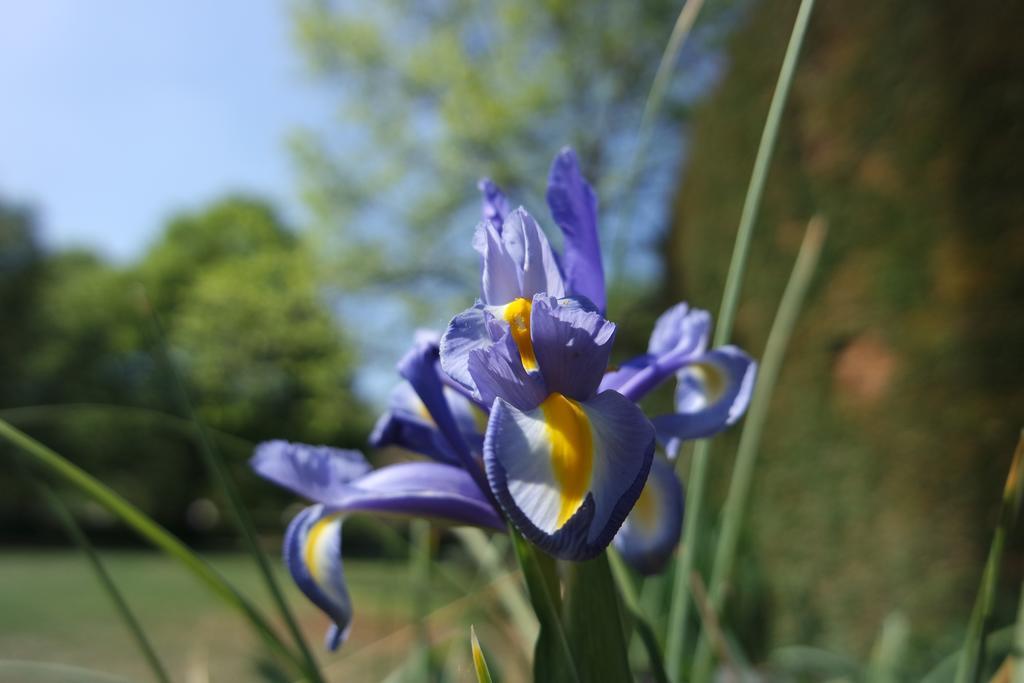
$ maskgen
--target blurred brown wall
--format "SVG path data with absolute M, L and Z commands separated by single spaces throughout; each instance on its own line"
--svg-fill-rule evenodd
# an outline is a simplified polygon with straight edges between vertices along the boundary
M 786 116 L 758 223 L 735 338 L 758 356 L 807 220 L 816 211 L 827 217 L 831 230 L 819 275 L 791 346 L 764 437 L 751 512 L 751 562 L 761 568 L 768 593 L 770 640 L 775 644 L 814 643 L 863 657 L 886 615 L 896 609 L 907 615 L 921 656 L 952 648 L 973 600 L 1011 452 L 1024 419 L 1024 205 L 1024 2 L 818 1 Z M 666 242 L 669 299 L 685 298 L 706 308 L 717 306 L 757 142 L 797 5 L 794 0 L 759 2 L 732 40 L 730 70 L 720 90 L 696 113 L 691 159 L 676 202 L 674 227 Z M 728 476 L 733 450 L 729 441 L 714 452 L 719 483 Z M 1004 587 L 1020 587 L 1020 543 L 1006 565 Z M 1007 598 L 998 607 L 1008 613 L 1015 608 Z

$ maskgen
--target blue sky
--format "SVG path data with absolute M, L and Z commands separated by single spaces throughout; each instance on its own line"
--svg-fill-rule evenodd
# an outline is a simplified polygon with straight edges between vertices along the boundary
M 194 208 L 230 190 L 250 190 L 273 198 L 292 218 L 302 217 L 295 179 L 285 143 L 288 132 L 300 124 L 325 125 L 330 117 L 326 96 L 317 96 L 290 41 L 287 3 L 280 0 L 224 1 L 214 3 L 112 0 L 49 0 L 2 4 L 0 18 L 0 197 L 32 205 L 39 212 L 46 244 L 57 247 L 88 246 L 122 263 L 140 254 L 174 211 Z

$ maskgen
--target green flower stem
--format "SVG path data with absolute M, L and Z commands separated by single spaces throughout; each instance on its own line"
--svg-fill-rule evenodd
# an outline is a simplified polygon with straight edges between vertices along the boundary
M 1024 495 L 1024 433 L 1022 433 L 1015 452 L 1007 478 L 1000 509 L 999 521 L 991 544 L 978 595 L 969 622 L 961 655 L 958 662 L 954 679 L 954 683 L 966 683 L 979 680 L 984 662 L 987 631 L 994 607 L 998 585 L 998 579 L 1006 539 L 1015 525 Z
M 305 663 L 283 644 L 260 612 L 213 568 L 178 539 L 113 490 L 46 446 L 0 419 L 0 437 L 24 451 L 34 463 L 80 490 L 105 508 L 146 540 L 185 566 L 218 597 L 244 616 L 271 650 L 303 671 Z
M 718 538 L 709 588 L 710 607 L 716 615 L 722 613 L 727 583 L 733 569 L 758 453 L 758 447 L 773 393 L 791 336 L 807 293 L 823 247 L 826 230 L 824 221 L 816 216 L 809 224 L 794 266 L 769 333 L 753 396 L 740 438 L 735 465 L 723 511 L 721 532 Z M 708 678 L 712 661 L 710 643 L 706 633 L 702 633 L 698 642 L 691 679 L 698 683 Z
M 273 573 L 269 562 L 259 543 L 255 528 L 248 511 L 221 455 L 214 447 L 190 400 L 182 378 L 170 354 L 158 316 L 143 295 L 145 306 L 149 311 L 159 349 L 181 404 L 189 420 L 195 425 L 201 453 L 206 466 L 223 493 L 238 529 L 250 554 L 254 559 L 268 589 L 302 657 L 304 671 L 313 683 L 322 683 L 323 679 L 316 661 Z
M 161 683 L 170 683 L 170 679 L 143 627 L 131 610 L 125 598 L 108 572 L 99 555 L 67 507 L 48 485 L 34 477 L 21 460 L 16 460 L 23 470 L 26 478 L 46 501 L 72 541 L 78 545 L 88 560 L 102 589 L 106 592 L 119 616 L 132 636 L 157 681 Z
M 647 654 L 650 667 L 650 672 L 656 683 L 668 683 L 668 676 L 665 669 L 660 646 L 653 628 L 640 606 L 640 598 L 629 571 L 620 555 L 614 549 L 610 548 L 607 552 L 610 567 L 624 605 L 634 622 L 634 626 Z
M 749 253 L 754 222 L 759 209 L 768 170 L 777 138 L 782 116 L 813 5 L 815 0 L 801 0 L 762 134 L 742 211 L 714 336 L 714 346 L 726 344 L 730 339 Z M 667 641 L 667 668 L 674 681 L 682 681 L 683 656 L 687 648 L 687 628 L 690 604 L 689 583 L 695 564 L 695 554 L 702 528 L 702 511 L 708 472 L 709 441 L 703 440 L 696 444 L 687 486 L 687 516 L 684 526 L 680 555 L 676 567 Z

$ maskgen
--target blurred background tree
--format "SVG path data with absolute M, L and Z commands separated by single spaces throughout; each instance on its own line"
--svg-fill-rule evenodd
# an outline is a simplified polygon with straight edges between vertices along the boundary
M 599 3 L 583 11 L 576 3 L 552 0 L 506 3 L 479 3 L 449 0 L 412 5 L 396 1 L 335 3 L 324 0 L 301 0 L 294 7 L 295 35 L 317 81 L 337 101 L 337 123 L 328 130 L 300 130 L 292 140 L 306 201 L 313 213 L 320 254 L 330 258 L 324 277 L 343 291 L 346 310 L 362 310 L 372 300 L 378 314 L 368 321 L 379 330 L 407 330 L 414 325 L 442 325 L 473 298 L 475 260 L 468 237 L 479 220 L 479 200 L 473 188 L 480 177 L 488 174 L 509 193 L 513 201 L 530 209 L 558 240 L 545 208 L 543 193 L 550 161 L 562 145 L 574 145 L 601 198 L 601 230 L 606 239 L 621 236 L 626 268 L 612 275 L 622 292 L 626 285 L 652 287 L 662 267 L 651 249 L 665 224 L 669 193 L 684 150 L 680 116 L 714 83 L 721 69 L 720 38 L 733 20 L 732 3 L 713 3 L 682 55 L 679 77 L 671 83 L 662 116 L 654 117 L 648 153 L 628 197 L 623 196 L 646 95 L 680 6 L 677 2 Z M 368 360 L 391 367 L 407 334 L 369 334 Z
M 362 445 L 370 418 L 351 390 L 355 361 L 349 341 L 314 278 L 313 259 L 294 232 L 265 201 L 247 197 L 229 197 L 203 210 L 175 217 L 138 266 L 117 268 L 86 252 L 45 253 L 36 246 L 36 225 L 29 212 L 9 206 L 0 212 L 4 259 L 0 273 L 4 344 L 0 413 L 120 490 L 163 523 L 185 533 L 216 530 L 187 528 L 189 503 L 209 494 L 205 472 L 198 458 L 193 425 L 189 423 L 160 348 L 167 344 L 200 416 L 235 467 L 242 469 L 253 442 L 271 437 L 350 446 Z M 50 516 L 14 477 L 5 477 L 0 512 L 0 534 L 34 540 Z M 251 499 L 270 496 L 279 504 L 285 498 L 240 476 Z M 110 522 L 97 511 L 85 508 L 85 517 L 99 528 Z M 150 310 L 159 314 L 165 328 L 159 335 Z

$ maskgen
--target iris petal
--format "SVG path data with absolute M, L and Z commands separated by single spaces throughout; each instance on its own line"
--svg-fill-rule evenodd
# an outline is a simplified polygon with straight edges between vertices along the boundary
M 334 498 L 351 481 L 366 474 L 371 467 L 362 454 L 357 451 L 287 442 L 280 439 L 259 443 L 250 462 L 251 467 L 263 477 L 309 500 L 321 502 Z
M 569 294 L 587 296 L 602 312 L 606 305 L 604 276 L 597 230 L 597 199 L 593 190 L 583 177 L 580 171 L 578 160 L 573 150 L 565 147 L 555 159 L 550 171 L 547 199 L 552 216 L 563 233 L 565 245 L 562 263 Z
M 483 218 L 496 227 L 501 227 L 510 210 L 507 198 L 499 187 L 488 178 L 484 178 L 477 184 L 482 196 L 482 210 Z
M 333 651 L 348 637 L 352 618 L 352 606 L 345 581 L 341 557 L 341 536 L 342 518 L 339 514 L 331 513 L 322 505 L 314 505 L 303 510 L 290 523 L 285 536 L 283 547 L 284 561 L 295 582 L 306 597 L 329 616 L 334 623 L 327 633 L 326 642 L 327 649 Z
M 648 353 L 654 356 L 660 356 L 673 352 L 691 355 L 706 351 L 710 333 L 711 319 L 709 312 L 699 309 L 690 309 L 686 303 L 682 302 L 670 308 L 661 315 L 656 322 L 649 341 Z
M 593 311 L 587 310 L 569 299 L 560 301 L 552 297 L 537 296 L 534 300 L 531 319 L 531 331 L 534 353 L 549 392 L 557 392 L 578 400 L 586 400 L 595 394 L 607 367 L 615 334 L 615 325 Z
M 559 266 L 547 238 L 534 219 L 521 207 L 509 213 L 500 227 L 487 220 L 479 224 L 473 239 L 474 248 L 482 255 L 481 299 L 487 305 L 504 305 L 517 298 L 532 298 L 535 293 L 546 293 L 560 297 L 565 295 L 565 287 Z
M 440 344 L 440 361 L 442 370 L 453 380 L 471 392 L 475 392 L 475 385 L 468 369 L 469 356 L 475 350 L 489 347 L 500 335 L 495 336 L 491 330 L 493 316 L 485 310 L 483 306 L 479 305 L 461 312 L 452 319 L 442 337 Z
M 343 494 L 328 504 L 332 510 L 344 512 L 374 512 L 409 516 L 426 517 L 442 522 L 470 525 L 501 530 L 505 528 L 504 523 L 488 497 L 464 469 L 446 464 L 429 462 L 406 462 L 380 468 L 352 483 Z
M 680 539 L 684 507 L 684 500 L 682 487 L 670 464 L 656 456 L 652 462 L 651 469 L 641 494 L 613 541 L 615 547 L 635 570 L 644 575 L 656 574 L 663 570 Z
M 746 353 L 734 346 L 724 346 L 691 360 L 679 371 L 676 395 L 676 413 L 657 417 L 652 420 L 658 431 L 659 438 L 664 441 L 674 438 L 683 440 L 705 438 L 721 431 L 738 421 L 748 407 L 753 389 L 757 365 Z
M 395 446 L 409 450 L 449 464 L 460 464 L 459 457 L 440 432 L 425 405 L 408 382 L 402 382 L 393 389 L 389 398 L 389 408 L 378 420 L 369 438 L 370 445 L 377 448 Z M 445 388 L 444 395 L 464 437 L 479 443 L 476 450 L 482 445 L 481 438 L 467 413 L 472 410 L 467 400 L 450 388 Z
M 639 495 L 648 472 L 654 451 L 654 429 L 635 404 L 615 392 L 606 392 L 582 403 L 553 393 L 539 407 L 524 411 L 499 398 L 494 404 L 484 444 L 485 466 L 492 491 L 504 510 L 522 534 L 545 551 L 561 559 L 582 560 L 595 556 L 608 545 Z
M 468 366 L 469 373 L 482 402 L 486 405 L 491 405 L 498 396 L 522 410 L 528 410 L 537 406 L 544 398 L 546 394 L 543 381 L 539 375 L 527 371 L 523 365 L 519 347 L 515 342 L 511 332 L 506 332 L 500 341 L 494 343 L 487 347 L 474 350 L 470 355 Z

